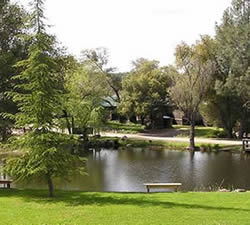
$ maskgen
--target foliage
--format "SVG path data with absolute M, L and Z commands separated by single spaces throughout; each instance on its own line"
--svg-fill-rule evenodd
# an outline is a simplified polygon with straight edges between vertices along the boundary
M 18 103 L 19 111 L 15 116 L 16 121 L 16 125 L 20 127 L 24 127 L 28 125 L 32 125 L 34 129 L 43 129 L 47 130 L 53 126 L 53 119 L 58 113 L 60 109 L 60 95 L 61 91 L 58 88 L 57 65 L 55 61 L 50 54 L 52 49 L 48 45 L 51 41 L 50 37 L 44 34 L 38 34 L 35 39 L 35 44 L 31 47 L 28 59 L 20 62 L 18 62 L 17 66 L 24 68 L 24 71 L 19 75 L 14 78 L 22 81 L 22 83 L 16 86 L 16 89 L 21 89 L 23 92 L 13 92 L 9 94 L 12 96 L 14 101 Z
M 4 170 L 16 180 L 21 179 L 28 179 L 34 176 L 45 177 L 48 184 L 50 198 L 54 195 L 53 178 L 57 176 L 69 176 L 73 168 L 79 167 L 78 162 L 79 158 L 64 150 L 65 141 L 67 141 L 66 136 L 51 132 L 54 127 L 58 127 L 56 121 L 62 109 L 62 101 L 61 97 L 62 93 L 62 70 L 60 67 L 59 53 L 55 37 L 46 33 L 46 27 L 44 22 L 43 7 L 43 0 L 36 0 L 32 3 L 33 9 L 30 20 L 31 32 L 29 36 L 31 44 L 28 50 L 28 58 L 17 63 L 16 67 L 23 71 L 13 78 L 21 83 L 16 85 L 13 91 L 9 92 L 9 96 L 17 103 L 19 112 L 10 117 L 16 121 L 16 126 L 21 127 L 32 127 L 31 131 L 19 139 L 17 139 L 18 146 L 23 153 L 21 157 L 8 160 Z M 13 148 L 17 148 L 14 144 Z
M 90 120 L 88 124 L 94 129 L 94 134 L 100 134 L 100 129 L 103 127 L 104 123 L 104 117 L 105 115 L 104 108 L 100 106 L 92 110 L 90 116 Z
M 176 59 L 177 69 L 179 69 L 179 74 L 172 76 L 174 86 L 172 87 L 170 92 L 172 100 L 174 101 L 178 108 L 182 110 L 190 121 L 191 122 L 193 116 L 195 116 L 199 110 L 199 106 L 204 98 L 211 79 L 211 75 L 213 71 L 213 64 L 208 59 L 202 43 L 197 42 L 197 44 L 192 46 L 188 46 L 187 44 L 183 43 L 176 48 Z
M 79 128 L 87 128 L 89 125 L 97 129 L 98 129 L 102 126 L 105 119 L 105 114 L 103 111 L 102 102 L 103 102 L 102 98 L 106 95 L 106 91 L 102 85 L 102 75 L 91 70 L 83 65 L 79 65 L 74 71 L 70 71 L 67 75 L 65 87 L 67 92 L 66 98 L 64 102 L 65 109 L 69 112 L 74 119 L 75 126 Z
M 109 60 L 108 59 L 109 57 L 108 52 L 106 48 L 103 48 L 99 47 L 101 48 L 91 49 L 87 49 L 83 51 L 82 52 L 82 59 L 83 63 L 89 67 L 90 67 L 90 70 L 100 74 L 102 77 L 102 84 L 103 88 L 107 91 L 106 95 L 114 101 L 114 102 L 119 103 L 121 99 L 120 95 L 121 87 L 122 89 L 121 83 L 123 74 L 121 73 L 114 73 L 115 69 L 116 68 L 109 67 L 108 64 Z M 104 98 L 105 102 L 106 98 Z
M 71 154 L 69 147 L 76 143 L 76 140 L 69 136 L 51 132 L 45 133 L 41 133 L 38 131 L 29 133 L 21 137 L 14 142 L 15 149 L 21 149 L 21 155 L 12 157 L 9 158 L 5 167 L 4 168 L 5 173 L 9 174 L 15 181 L 22 180 L 29 180 L 35 177 L 42 179 L 48 179 L 47 175 L 52 179 L 56 177 L 63 178 L 67 180 L 72 175 L 76 168 L 78 168 L 80 173 L 83 173 L 84 165 L 84 160 L 77 156 Z
M 214 40 L 206 41 L 207 48 L 210 52 L 210 56 L 216 64 L 216 71 L 214 74 L 214 81 L 208 102 L 207 106 L 205 108 L 205 112 L 210 118 L 213 121 L 225 129 L 228 137 L 233 137 L 233 131 L 237 122 L 241 125 L 238 129 L 240 136 L 250 128 L 249 113 L 244 105 L 250 100 L 250 77 L 249 73 L 250 51 L 249 35 L 250 29 L 250 21 L 249 17 L 250 11 L 250 5 L 248 0 L 234 0 L 229 8 L 225 10 L 221 24 L 216 26 L 216 35 Z
M 172 77 L 173 86 L 170 89 L 170 96 L 173 101 L 179 109 L 183 111 L 191 126 L 190 133 L 190 149 L 194 151 L 195 145 L 194 141 L 195 129 L 195 121 L 197 117 L 199 111 L 199 107 L 204 99 L 207 93 L 208 88 L 211 80 L 211 76 L 215 67 L 209 58 L 204 45 L 202 42 L 197 42 L 196 45 L 189 46 L 184 43 L 180 44 L 176 49 L 176 59 L 177 69 L 179 70 L 179 74 L 174 74 Z
M 130 117 L 135 115 L 140 117 L 143 125 L 146 118 L 150 119 L 151 126 L 154 127 L 157 119 L 161 119 L 170 109 L 168 94 L 167 88 L 169 87 L 170 83 L 168 75 L 165 68 L 159 68 L 159 62 L 155 61 L 151 61 L 146 59 L 141 58 L 134 62 L 134 69 L 124 78 L 122 82 L 121 101 L 119 105 L 119 112 Z
M 7 97 L 6 92 L 11 90 L 16 83 L 12 78 L 15 75 L 20 71 L 14 66 L 18 60 L 24 59 L 27 55 L 26 48 L 25 50 L 27 44 L 22 36 L 22 33 L 25 32 L 25 24 L 26 14 L 22 8 L 15 4 L 11 3 L 7 0 L 0 2 L 0 45 L 0 81 L 0 135 L 3 141 L 5 141 L 11 132 L 11 128 L 13 125 L 14 121 L 4 116 L 5 113 L 15 113 L 17 110 L 17 106 L 12 100 Z

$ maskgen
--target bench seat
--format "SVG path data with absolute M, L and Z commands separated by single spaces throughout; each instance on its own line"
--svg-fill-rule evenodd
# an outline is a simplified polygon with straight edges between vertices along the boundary
M 12 180 L 0 180 L 0 184 L 6 184 L 8 189 L 9 187 L 10 189 L 10 185 L 12 182 Z
M 182 184 L 180 183 L 144 183 L 145 187 L 146 185 L 147 191 L 148 193 L 150 190 L 150 188 L 167 188 L 174 189 L 176 192 L 178 189 Z

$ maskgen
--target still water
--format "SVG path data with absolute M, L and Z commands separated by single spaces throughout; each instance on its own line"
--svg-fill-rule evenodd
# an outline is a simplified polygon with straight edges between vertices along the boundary
M 97 152 L 93 151 L 88 154 L 87 170 L 88 176 L 79 176 L 72 177 L 71 182 L 65 182 L 65 180 L 56 180 L 55 185 L 57 189 L 70 190 L 97 191 L 119 191 L 138 192 L 145 191 L 144 182 L 182 182 L 181 190 L 207 190 L 211 187 L 218 187 L 219 185 L 225 188 L 239 188 L 250 189 L 250 155 L 224 152 L 218 153 L 208 153 L 196 152 L 193 154 L 186 152 L 162 150 L 139 149 L 121 150 L 109 150 L 103 149 Z M 19 183 L 12 185 L 18 188 L 46 188 L 46 185 L 40 181 L 27 184 L 23 183 Z

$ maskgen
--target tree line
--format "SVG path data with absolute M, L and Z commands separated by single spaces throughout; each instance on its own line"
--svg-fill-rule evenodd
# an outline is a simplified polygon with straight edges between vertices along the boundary
M 221 24 L 216 24 L 216 37 L 202 36 L 194 45 L 188 45 L 183 42 L 176 47 L 175 54 L 175 64 L 161 67 L 156 60 L 148 60 L 143 58 L 137 59 L 133 62 L 131 71 L 124 73 L 116 73 L 114 68 L 108 68 L 108 53 L 106 48 L 89 49 L 82 51 L 82 57 L 77 59 L 67 54 L 56 42 L 56 37 L 50 35 L 54 42 L 51 46 L 58 70 L 58 84 L 60 88 L 62 101 L 53 107 L 61 107 L 69 132 L 74 129 L 70 127 L 69 119 L 73 120 L 73 126 L 86 128 L 90 124 L 97 128 L 102 125 L 105 120 L 103 110 L 103 101 L 112 106 L 117 106 L 118 113 L 131 119 L 138 118 L 143 125 L 147 122 L 149 127 L 154 127 L 163 115 L 170 115 L 173 108 L 178 108 L 183 111 L 190 124 L 194 124 L 198 113 L 202 115 L 207 124 L 224 128 L 227 137 L 232 138 L 237 130 L 239 138 L 249 130 L 249 63 L 250 59 L 249 40 L 249 0 L 233 0 L 231 6 L 224 11 Z M 13 79 L 24 67 L 16 65 L 29 55 L 28 49 L 32 47 L 32 37 L 28 37 L 31 28 L 36 23 L 35 16 L 16 4 L 12 4 L 8 1 L 3 1 L 1 9 L 1 55 L 1 118 L 0 128 L 2 139 L 6 139 L 15 121 L 4 116 L 6 112 L 14 114 L 18 112 L 18 105 L 6 93 L 13 90 L 16 85 L 21 82 L 20 79 Z M 38 32 L 46 27 L 44 23 L 36 28 Z M 34 22 L 28 24 L 32 17 Z M 22 83 L 26 84 L 23 78 Z
M 195 121 L 200 113 L 208 124 L 224 128 L 227 137 L 232 138 L 237 130 L 240 138 L 250 130 L 249 104 L 250 93 L 250 0 L 233 0 L 231 6 L 225 10 L 220 24 L 216 24 L 216 33 L 214 37 L 202 35 L 193 46 L 181 42 L 175 49 L 176 64 L 162 67 L 158 61 L 141 58 L 134 61 L 131 71 L 124 73 L 116 73 L 115 68 L 108 67 L 108 51 L 104 48 L 82 50 L 82 57 L 78 59 L 68 54 L 66 50 L 59 45 L 55 36 L 48 34 L 42 0 L 31 0 L 32 9 L 29 11 L 19 5 L 8 0 L 3 0 L 0 4 L 0 129 L 2 141 L 6 141 L 14 127 L 18 128 L 29 129 L 26 135 L 16 141 L 16 145 L 26 150 L 22 158 L 13 158 L 5 169 L 14 177 L 23 178 L 36 174 L 47 177 L 50 195 L 53 196 L 53 189 L 52 178 L 59 175 L 71 173 L 71 169 L 81 159 L 65 151 L 65 141 L 74 142 L 74 138 L 52 131 L 61 128 L 67 128 L 69 134 L 73 133 L 76 128 L 80 128 L 85 135 L 88 127 L 92 127 L 97 131 L 104 125 L 107 115 L 104 105 L 114 106 L 119 114 L 135 122 L 139 121 L 153 128 L 164 115 L 171 115 L 173 109 L 177 108 L 183 111 L 191 126 L 190 133 L 190 150 L 195 149 L 194 136 Z M 28 170 L 19 169 L 28 164 L 31 166 Z

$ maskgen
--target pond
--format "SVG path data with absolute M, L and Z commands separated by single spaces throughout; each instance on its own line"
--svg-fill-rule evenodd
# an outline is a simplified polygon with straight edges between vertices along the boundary
M 181 190 L 189 191 L 192 190 L 207 190 L 221 186 L 225 188 L 239 188 L 250 189 L 250 155 L 225 152 L 215 153 L 208 153 L 196 152 L 192 154 L 188 152 L 161 150 L 140 149 L 118 150 L 111 150 L 103 149 L 100 151 L 94 151 L 89 153 L 87 157 L 88 158 L 87 167 L 88 176 L 73 176 L 70 183 L 63 180 L 56 180 L 55 185 L 57 189 L 70 190 L 95 191 L 114 191 L 137 192 L 145 192 L 144 182 L 178 182 L 182 183 Z M 31 183 L 19 183 L 13 184 L 14 187 L 21 188 L 47 188 L 45 183 L 36 181 Z

